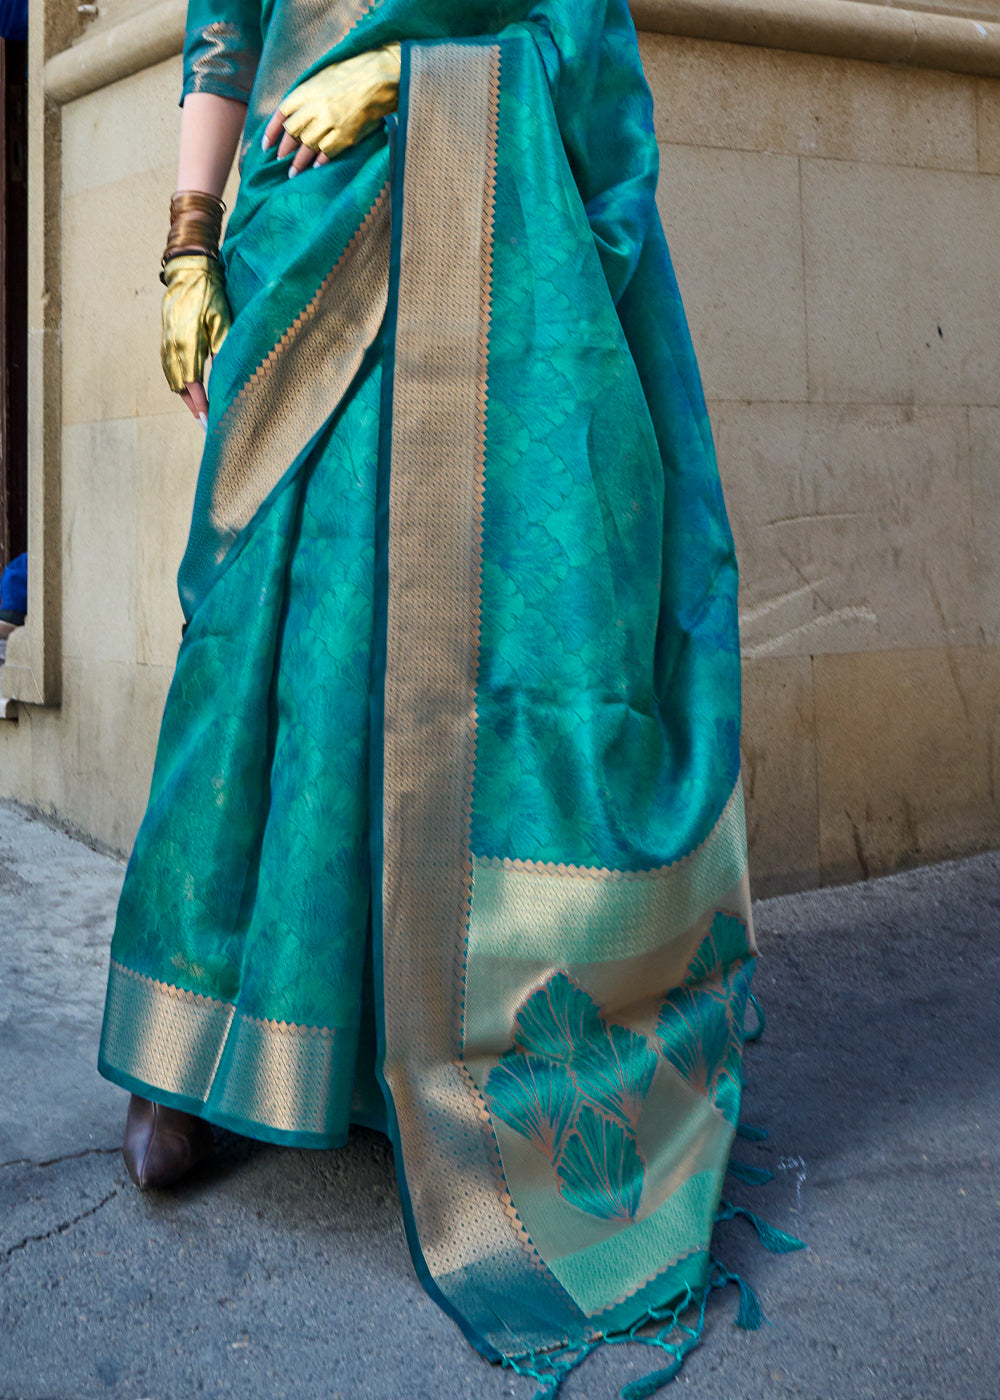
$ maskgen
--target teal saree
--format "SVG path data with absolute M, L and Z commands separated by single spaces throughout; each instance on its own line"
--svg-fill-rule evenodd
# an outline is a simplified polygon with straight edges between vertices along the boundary
M 114 940 L 99 1068 L 121 1086 L 257 1138 L 298 1146 L 336 1147 L 356 1121 L 392 1136 L 411 1251 L 422 1282 L 485 1355 L 537 1376 L 548 1394 L 588 1348 L 704 1295 L 713 1223 L 739 1108 L 743 1021 L 753 957 L 739 760 L 740 682 L 734 557 L 699 377 L 654 201 L 657 165 L 650 101 L 625 0 L 274 0 L 191 0 L 184 87 L 249 101 L 241 190 L 222 250 L 234 325 L 211 371 L 209 428 L 180 586 L 187 626 L 165 712 L 147 813 L 128 868 Z M 397 39 L 404 44 L 399 114 L 342 156 L 293 180 L 258 137 L 281 96 L 319 66 Z

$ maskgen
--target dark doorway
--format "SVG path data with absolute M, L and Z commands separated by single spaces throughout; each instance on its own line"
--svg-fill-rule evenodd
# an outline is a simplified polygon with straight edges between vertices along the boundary
M 27 548 L 27 94 L 26 41 L 1 40 L 0 45 L 0 293 L 0 507 L 0 567 Z

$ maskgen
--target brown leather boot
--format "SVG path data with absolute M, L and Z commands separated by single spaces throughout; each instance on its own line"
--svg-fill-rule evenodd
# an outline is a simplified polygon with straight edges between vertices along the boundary
M 126 1167 L 135 1184 L 142 1190 L 168 1187 L 176 1182 L 198 1163 L 210 1155 L 213 1149 L 213 1138 L 209 1124 L 196 1116 L 149 1101 L 133 1094 L 129 1104 L 122 1153 Z

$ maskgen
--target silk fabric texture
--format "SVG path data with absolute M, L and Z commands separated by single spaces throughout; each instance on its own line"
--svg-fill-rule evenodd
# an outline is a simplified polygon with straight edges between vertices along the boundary
M 380 0 L 372 4 L 191 0 L 184 86 L 250 102 L 241 186 L 222 252 L 234 325 L 211 371 L 209 429 L 179 589 L 188 623 L 164 717 L 147 813 L 128 868 L 113 946 L 100 1069 L 122 1086 L 260 1139 L 302 1146 L 338 1146 L 355 1120 L 390 1132 L 414 1264 L 426 1287 L 485 1355 L 527 1365 L 544 1350 L 614 1333 L 705 1284 L 711 1230 L 739 1106 L 743 1015 L 753 957 L 739 765 L 740 672 L 735 604 L 737 572 L 695 360 L 654 201 L 658 162 L 649 97 L 625 0 Z M 259 148 L 263 125 L 290 87 L 323 65 L 398 40 L 404 47 L 398 116 L 331 163 L 287 180 L 287 164 Z

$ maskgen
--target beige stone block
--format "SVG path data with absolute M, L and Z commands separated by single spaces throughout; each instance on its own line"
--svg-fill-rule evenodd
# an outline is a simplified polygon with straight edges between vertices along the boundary
M 181 61 L 179 57 L 125 78 L 66 105 L 63 112 L 62 161 L 63 194 L 66 201 L 103 185 L 112 185 L 176 163 L 180 125 Z M 160 223 L 166 231 L 171 184 L 166 189 L 166 199 L 158 209 Z
M 658 199 L 698 355 L 706 391 L 709 398 L 799 401 L 806 396 L 806 350 L 798 161 L 792 158 L 667 146 L 662 148 Z
M 997 405 L 1000 401 L 1000 357 L 997 353 L 997 327 L 1000 323 L 1000 279 L 997 275 L 996 229 L 1000 226 L 1000 177 L 806 160 L 801 169 L 808 315 L 809 399 L 831 402 Z
M 93 661 L 133 662 L 136 654 L 135 602 L 135 573 L 137 432 L 134 419 L 114 422 L 70 425 L 64 428 L 62 450 L 63 579 L 63 650 L 65 658 L 86 658 Z
M 641 39 L 643 62 L 654 95 L 657 138 L 666 143 L 931 168 L 974 171 L 977 167 L 976 80 L 954 74 L 837 59 L 752 46 L 646 34 Z
M 848 881 L 908 866 L 994 848 L 1000 844 L 1000 651 L 993 647 L 895 651 L 815 658 L 814 669 L 821 869 L 824 882 Z
M 68 820 L 117 850 L 126 852 L 133 842 L 147 800 L 163 706 L 172 672 L 170 667 L 141 667 L 84 661 L 67 666 L 73 699 L 75 734 L 72 775 L 65 792 L 62 806 Z
M 967 419 L 965 409 L 864 406 L 715 404 L 712 410 L 720 464 L 741 570 L 740 610 L 743 653 L 749 658 L 979 642 L 983 603 L 972 559 L 972 514 Z
M 979 640 L 992 645 L 1000 643 L 1000 409 L 971 408 L 969 412 L 972 509 L 972 545 L 970 566 L 977 594 L 977 619 L 980 631 Z
M 160 308 L 163 288 L 159 280 L 160 260 L 169 225 L 169 200 L 175 184 L 176 157 L 167 164 L 140 171 L 126 179 L 84 190 L 65 201 L 63 225 L 63 318 L 62 395 L 63 421 L 70 423 L 169 413 L 181 416 L 188 412 L 166 384 L 160 364 Z M 238 186 L 235 174 L 224 192 L 230 208 L 235 199 Z
M 196 480 L 205 436 L 187 413 L 137 420 L 136 480 L 137 484 L 135 556 L 136 654 L 139 664 L 173 666 L 180 640 L 183 617 L 177 593 L 176 574 L 187 540 Z
M 162 710 L 173 670 L 168 667 L 140 667 L 113 662 L 76 659 L 64 662 L 63 702 L 60 708 L 21 707 L 18 725 L 0 725 L 0 796 L 11 797 L 37 807 L 69 827 L 124 853 L 130 848 L 146 804 Z
M 95 7 L 99 13 L 93 16 L 86 16 L 86 25 L 85 34 L 87 38 L 100 37 L 103 41 L 106 33 L 125 22 L 141 17 L 144 11 L 160 9 L 165 0 L 101 0 L 100 5 Z
M 995 23 L 998 19 L 998 11 L 997 0 L 905 0 L 905 4 L 899 7 L 918 12 L 926 12 L 936 15 L 954 15 Z M 873 3 L 891 6 L 897 4 L 897 0 L 860 0 L 860 3 Z
M 79 780 L 75 769 L 79 747 L 75 712 L 73 706 L 72 680 L 67 674 L 69 668 L 64 662 L 62 702 L 58 708 L 33 708 L 31 714 L 31 763 L 30 786 L 23 794 L 16 794 L 22 801 L 63 822 L 74 820 L 69 814 L 69 797 Z M 90 832 L 90 828 L 80 823 L 80 830 Z
M 88 35 L 99 32 L 106 28 L 119 23 L 148 7 L 150 0 L 102 0 L 98 15 L 91 20 L 87 28 Z
M 0 798 L 17 800 L 24 802 L 30 801 L 31 789 L 32 716 L 36 711 L 31 707 L 22 704 L 17 706 L 17 721 L 0 721 Z
M 185 413 L 183 405 L 171 396 L 163 377 L 159 356 L 161 286 L 158 275 L 175 172 L 175 163 L 78 194 L 65 201 L 63 225 L 63 335 L 62 390 L 64 423 L 80 423 L 168 412 Z
M 128 666 L 113 662 L 70 660 L 64 665 L 64 701 L 60 710 L 32 710 L 33 741 L 30 786 L 15 794 L 57 817 L 60 822 L 124 853 L 130 848 L 145 806 L 163 705 L 171 674 L 169 668 Z
M 181 119 L 180 98 L 182 82 L 181 58 L 177 56 L 103 87 L 63 107 L 62 128 L 62 192 L 65 200 L 106 185 L 117 185 L 126 180 L 152 172 L 171 172 L 164 188 L 164 198 L 158 213 L 162 225 L 161 244 L 165 239 L 169 216 L 169 198 L 174 188 Z M 230 211 L 238 192 L 238 172 L 234 169 L 222 195 Z
M 811 658 L 805 657 L 781 657 L 747 661 L 743 668 L 743 778 L 746 797 L 751 884 L 757 898 L 819 885 L 819 842 L 816 767 L 816 741 Z
M 978 152 L 978 169 L 985 173 L 1000 174 L 1000 79 L 979 79 L 977 84 Z

